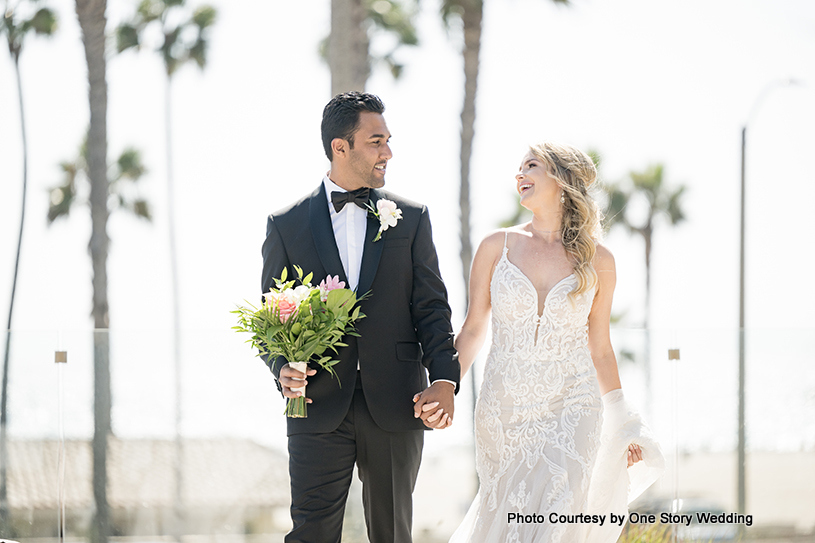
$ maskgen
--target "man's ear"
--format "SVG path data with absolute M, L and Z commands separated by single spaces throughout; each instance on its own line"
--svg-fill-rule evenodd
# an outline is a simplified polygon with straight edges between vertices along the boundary
M 332 154 L 334 158 L 341 157 L 345 157 L 347 152 L 348 147 L 348 143 L 346 140 L 339 138 L 334 138 L 331 142 L 331 146 Z

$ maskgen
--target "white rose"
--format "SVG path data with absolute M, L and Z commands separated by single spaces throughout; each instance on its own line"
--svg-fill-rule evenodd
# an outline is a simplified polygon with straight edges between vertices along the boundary
M 298 307 L 302 301 L 309 297 L 311 293 L 311 287 L 304 285 L 300 285 L 291 290 L 293 301 Z
M 390 227 L 395 227 L 398 220 L 402 218 L 402 211 L 397 206 L 395 202 L 384 199 L 377 200 L 378 215 L 380 222 L 381 231 L 385 231 Z

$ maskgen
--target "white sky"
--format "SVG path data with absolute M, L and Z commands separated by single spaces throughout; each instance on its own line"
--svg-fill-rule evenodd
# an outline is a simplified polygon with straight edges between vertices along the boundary
M 529 142 L 544 139 L 561 140 L 602 152 L 602 176 L 611 181 L 656 162 L 664 163 L 669 184 L 686 184 L 687 222 L 674 230 L 658 227 L 653 254 L 653 327 L 676 334 L 724 334 L 726 356 L 733 357 L 737 322 L 740 129 L 766 84 L 793 76 L 807 85 L 773 90 L 751 120 L 748 153 L 748 327 L 814 329 L 811 222 L 815 175 L 808 162 L 815 143 L 815 4 L 804 0 L 685 0 L 576 0 L 569 10 L 541 0 L 486 1 L 475 154 L 472 165 L 474 244 L 515 209 L 514 174 Z M 178 72 L 173 90 L 182 327 L 190 331 L 184 366 L 194 376 L 208 341 L 231 346 L 234 304 L 258 298 L 266 215 L 315 188 L 327 167 L 319 136 L 321 110 L 330 97 L 329 74 L 315 52 L 329 25 L 329 0 L 278 1 L 213 0 L 219 11 L 205 73 L 190 65 Z M 50 0 L 61 22 L 54 39 L 28 39 L 21 59 L 29 145 L 29 199 L 14 324 L 36 342 L 62 331 L 63 342 L 90 328 L 89 214 L 77 208 L 70 218 L 47 229 L 48 188 L 61 180 L 59 161 L 75 157 L 88 122 L 86 67 L 72 1 Z M 394 155 L 388 169 L 387 188 L 428 205 L 457 328 L 463 317 L 463 288 L 458 256 L 458 148 L 463 79 L 457 31 L 445 32 L 438 17 L 438 1 L 425 0 L 419 22 L 420 47 L 400 53 L 407 66 L 399 83 L 382 70 L 375 71 L 367 89 L 384 99 Z M 164 161 L 163 69 L 157 55 L 147 52 L 116 55 L 111 41 L 109 66 L 109 154 L 111 161 L 129 144 L 141 149 L 149 170 L 141 191 L 152 202 L 156 220 L 150 225 L 116 213 L 111 217 L 109 274 L 111 327 L 142 342 L 161 343 L 171 325 Z M 17 236 L 21 190 L 21 149 L 16 87 L 9 55 L 0 54 L 0 307 L 5 322 Z M 625 326 L 641 325 L 644 272 L 642 243 L 619 232 L 606 239 L 617 260 L 618 282 L 614 312 L 626 312 Z M 136 2 L 109 0 L 109 32 L 130 14 Z M 228 361 L 229 368 L 251 366 L 250 376 L 266 377 L 246 349 L 246 360 Z M 201 387 L 201 398 L 214 394 L 215 384 Z M 235 373 L 220 366 L 218 380 Z

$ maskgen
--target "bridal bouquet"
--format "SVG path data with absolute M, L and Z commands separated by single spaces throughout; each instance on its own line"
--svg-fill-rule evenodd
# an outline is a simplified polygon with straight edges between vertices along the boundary
M 295 280 L 287 281 L 287 269 L 283 269 L 280 279 L 275 279 L 275 286 L 263 295 L 264 301 L 260 308 L 239 306 L 232 313 L 238 314 L 238 324 L 233 330 L 253 334 L 247 343 L 272 359 L 283 355 L 291 367 L 305 373 L 311 360 L 333 376 L 337 376 L 333 368 L 339 361 L 323 354 L 328 350 L 337 353 L 337 348 L 347 346 L 340 341 L 345 334 L 357 336 L 353 323 L 364 316 L 356 305 L 358 301 L 355 292 L 345 287 L 345 283 L 329 275 L 316 287 L 311 285 L 312 273 L 303 277 L 303 269 L 294 266 L 299 285 L 295 286 Z M 285 413 L 288 417 L 307 418 L 305 387 L 301 387 L 302 396 L 288 399 Z

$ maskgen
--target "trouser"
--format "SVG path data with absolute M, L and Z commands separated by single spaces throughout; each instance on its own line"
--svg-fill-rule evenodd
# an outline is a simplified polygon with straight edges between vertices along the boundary
M 297 434 L 289 436 L 289 465 L 292 499 L 291 512 L 293 527 L 285 538 L 285 543 L 329 543 L 341 541 L 343 517 L 355 463 L 363 486 L 363 503 L 369 541 L 373 543 L 410 543 L 412 526 L 412 496 L 421 460 L 424 432 L 420 430 L 404 432 L 387 432 L 378 427 L 371 417 L 361 388 L 356 388 L 349 410 L 340 426 L 333 432 L 322 434 Z

